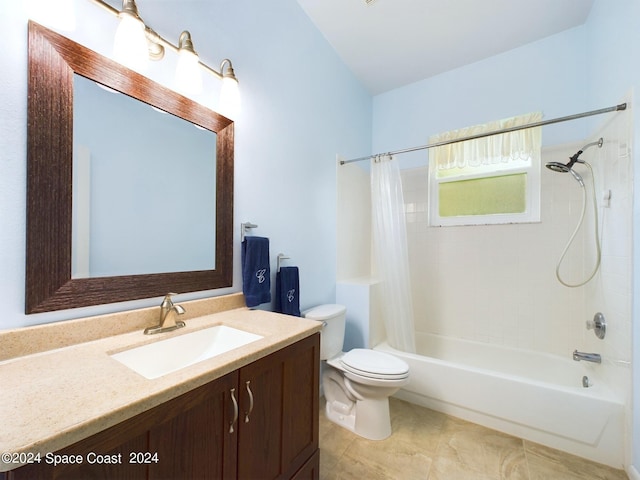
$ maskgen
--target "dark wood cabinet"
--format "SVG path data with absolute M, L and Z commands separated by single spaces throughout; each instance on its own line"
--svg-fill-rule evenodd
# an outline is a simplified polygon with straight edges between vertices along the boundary
M 82 463 L 51 465 L 44 462 L 25 466 L 4 474 L 8 480 L 37 479 L 215 479 L 319 479 L 318 431 L 319 385 L 319 334 L 315 334 L 231 373 L 55 453 L 83 459 Z M 99 463 L 95 463 L 95 455 L 101 455 Z
M 238 371 L 199 388 L 199 394 L 188 398 L 189 394 L 184 395 L 171 402 L 171 409 L 167 404 L 163 409 L 166 413 L 166 420 L 149 429 L 148 452 L 152 455 L 157 455 L 157 461 L 151 460 L 149 464 L 149 480 L 157 480 L 221 478 L 228 479 L 236 478 L 236 464 L 237 442 L 235 432 L 230 432 L 230 426 L 234 419 L 233 396 L 237 388 Z
M 244 458 L 238 465 L 238 478 L 249 479 L 290 479 L 299 470 L 318 448 L 319 345 L 316 339 L 299 342 L 264 359 L 241 369 L 239 382 L 240 394 L 240 420 L 238 440 L 238 456 Z

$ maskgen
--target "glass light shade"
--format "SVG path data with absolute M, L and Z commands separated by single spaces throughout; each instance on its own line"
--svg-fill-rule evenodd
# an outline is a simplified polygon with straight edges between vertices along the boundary
M 220 94 L 219 108 L 221 113 L 231 119 L 235 119 L 240 111 L 241 102 L 238 82 L 236 79 L 229 77 L 223 77 Z
M 199 57 L 191 51 L 184 49 L 180 49 L 178 55 L 178 61 L 176 69 L 175 79 L 178 90 L 185 93 L 192 94 L 196 94 L 201 92 L 203 87 L 202 80 L 202 74 L 199 63 Z
M 127 67 L 140 71 L 146 68 L 148 61 L 148 50 L 145 32 L 145 27 L 142 21 L 128 14 L 120 14 L 120 22 L 115 35 L 113 52 L 115 59 Z

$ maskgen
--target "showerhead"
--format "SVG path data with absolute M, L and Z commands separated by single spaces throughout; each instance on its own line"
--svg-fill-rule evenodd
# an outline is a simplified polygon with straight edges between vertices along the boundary
M 566 173 L 570 171 L 570 168 L 566 165 L 559 162 L 549 162 L 545 164 L 547 168 L 555 172 L 562 173 Z
M 558 162 L 547 162 L 546 167 L 555 172 L 564 173 L 570 173 L 576 180 L 580 185 L 584 187 L 584 182 L 582 178 L 578 173 L 573 170 L 572 165 L 577 161 L 577 157 L 576 160 L 567 164 L 566 165 Z M 585 162 L 579 161 L 583 163 Z
M 598 141 L 590 143 L 586 145 L 574 155 L 570 157 L 570 161 L 566 164 L 563 164 L 559 162 L 548 162 L 545 166 L 549 169 L 555 172 L 562 173 L 571 173 L 574 178 L 584 187 L 584 183 L 582 177 L 578 173 L 573 170 L 574 163 L 584 163 L 584 161 L 579 159 L 579 156 L 588 148 L 596 145 L 600 148 L 603 144 L 603 138 L 600 138 Z

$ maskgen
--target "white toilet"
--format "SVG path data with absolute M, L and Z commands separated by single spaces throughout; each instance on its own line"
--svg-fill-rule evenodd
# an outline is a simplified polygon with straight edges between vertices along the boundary
M 381 440 L 391 435 L 391 429 L 388 398 L 408 382 L 409 368 L 405 361 L 386 353 L 365 349 L 354 349 L 346 353 L 341 351 L 343 346 L 346 320 L 346 307 L 334 303 L 315 307 L 303 313 L 304 317 L 325 323 L 321 332 L 320 360 L 326 360 L 322 377 L 323 388 L 326 401 L 326 414 L 329 419 L 363 437 L 373 440 Z

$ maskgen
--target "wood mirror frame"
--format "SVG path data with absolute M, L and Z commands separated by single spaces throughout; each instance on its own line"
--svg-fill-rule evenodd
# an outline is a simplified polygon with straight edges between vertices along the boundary
M 234 125 L 231 120 L 152 81 L 30 20 L 29 27 L 27 187 L 26 264 L 26 284 L 25 307 L 28 314 L 161 296 L 169 292 L 183 293 L 232 286 L 233 252 L 233 205 Z M 215 269 L 211 270 L 76 279 L 71 276 L 72 249 L 73 77 L 76 73 L 217 133 L 216 154 L 216 226 Z

